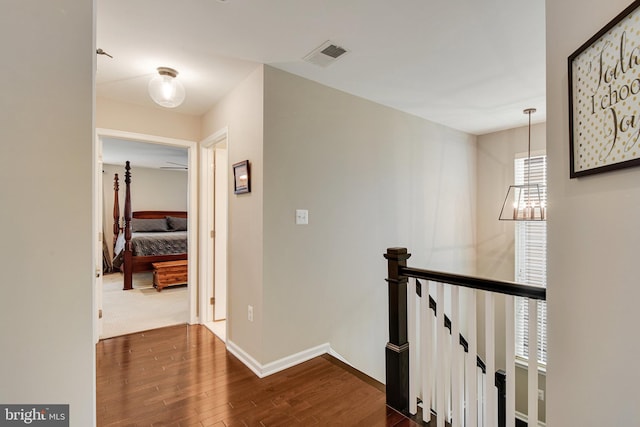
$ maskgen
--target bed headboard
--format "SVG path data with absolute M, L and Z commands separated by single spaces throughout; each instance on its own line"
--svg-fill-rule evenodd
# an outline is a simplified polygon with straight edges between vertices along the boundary
M 132 218 L 151 219 L 161 219 L 169 216 L 173 217 L 182 218 L 187 218 L 187 212 L 183 211 L 136 211 L 132 213 Z
M 131 223 L 133 218 L 142 219 L 164 219 L 170 217 L 187 218 L 187 212 L 183 211 L 140 211 L 132 212 L 131 205 L 131 194 L 130 190 L 131 178 L 131 172 L 130 161 L 125 161 L 125 186 L 124 221 L 123 229 L 125 242 L 123 253 L 124 285 L 123 289 L 132 289 L 133 260 Z M 114 205 L 118 199 L 118 191 L 119 189 L 117 173 L 114 178 Z M 120 229 L 119 226 L 114 225 L 114 241 L 117 240 Z M 119 224 L 119 213 L 114 209 L 114 224 Z

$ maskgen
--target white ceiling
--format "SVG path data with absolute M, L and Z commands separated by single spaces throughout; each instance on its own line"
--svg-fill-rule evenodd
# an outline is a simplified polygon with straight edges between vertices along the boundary
M 102 159 L 104 164 L 118 165 L 124 167 L 125 162 L 129 160 L 132 167 L 141 167 L 185 171 L 188 164 L 188 153 L 186 148 L 176 147 L 165 145 L 148 143 L 117 138 L 109 137 L 102 137 Z
M 176 68 L 187 92 L 187 100 L 176 111 L 200 116 L 261 63 L 267 64 L 352 94 L 470 133 L 481 134 L 527 124 L 527 118 L 521 111 L 530 106 L 538 109 L 533 122 L 545 121 L 545 31 L 544 0 L 151 0 L 97 0 L 97 46 L 115 57 L 97 56 L 97 95 L 138 104 L 154 106 L 147 93 L 147 85 L 159 65 Z M 304 62 L 302 58 L 328 39 L 351 51 L 326 69 Z

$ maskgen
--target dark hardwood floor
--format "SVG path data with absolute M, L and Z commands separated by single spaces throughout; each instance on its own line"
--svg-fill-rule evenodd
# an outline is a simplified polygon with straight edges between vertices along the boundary
M 115 426 L 327 426 L 418 426 L 413 421 L 386 407 L 384 390 L 378 383 L 344 365 L 330 356 L 322 356 L 273 375 L 260 379 L 225 349 L 224 343 L 204 327 L 183 325 L 103 340 L 97 344 L 97 423 L 98 427 Z

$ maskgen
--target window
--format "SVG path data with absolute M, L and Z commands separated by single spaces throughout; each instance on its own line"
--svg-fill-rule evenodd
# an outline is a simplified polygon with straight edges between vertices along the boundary
M 515 227 L 515 282 L 546 287 L 546 221 L 517 221 Z M 546 155 L 537 155 L 530 158 L 516 158 L 515 163 L 515 185 L 526 184 L 528 173 L 529 184 L 540 184 L 542 201 L 546 205 Z M 516 322 L 515 328 L 516 334 L 516 356 L 527 360 L 529 356 L 528 329 L 528 299 L 517 297 L 515 310 Z M 538 305 L 538 333 L 540 344 L 538 351 L 538 359 L 540 363 L 546 364 L 547 354 L 546 301 Z

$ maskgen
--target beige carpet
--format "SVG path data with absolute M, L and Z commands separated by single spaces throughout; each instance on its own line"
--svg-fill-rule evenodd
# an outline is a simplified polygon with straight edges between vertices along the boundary
M 184 286 L 177 286 L 165 288 L 160 292 L 153 288 L 151 271 L 133 274 L 133 290 L 123 291 L 123 275 L 118 273 L 103 276 L 103 327 L 100 339 L 189 322 L 188 288 Z

